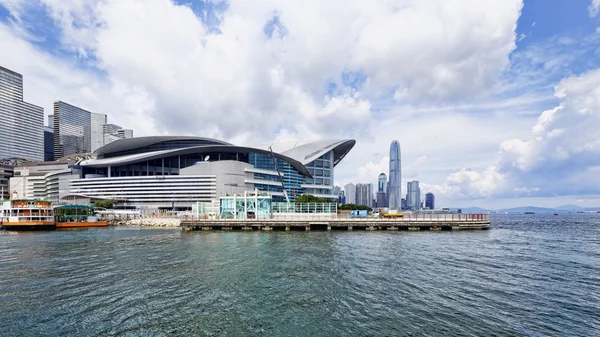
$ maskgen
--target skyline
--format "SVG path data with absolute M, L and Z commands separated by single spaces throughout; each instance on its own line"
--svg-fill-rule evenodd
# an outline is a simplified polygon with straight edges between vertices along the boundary
M 336 171 L 335 185 L 343 186 L 350 181 L 376 184 L 378 175 L 390 165 L 385 151 L 391 140 L 398 139 L 402 145 L 403 181 L 420 180 L 422 191 L 434 192 L 437 204 L 458 207 L 504 208 L 517 206 L 600 205 L 600 192 L 598 131 L 592 126 L 600 123 L 600 61 L 595 53 L 600 46 L 599 1 L 564 2 L 560 1 L 417 2 L 405 1 L 405 10 L 396 10 L 386 3 L 341 2 L 336 4 L 307 3 L 302 9 L 290 3 L 274 5 L 256 2 L 252 6 L 236 1 L 210 3 L 160 0 L 99 3 L 88 1 L 54 3 L 0 0 L 0 40 L 9 52 L 0 54 L 0 65 L 24 75 L 24 101 L 43 107 L 47 117 L 55 100 L 63 100 L 93 111 L 110 112 L 115 125 L 136 125 L 136 135 L 194 135 L 226 139 L 234 143 L 259 144 L 353 137 L 358 143 Z M 305 25 L 304 17 L 313 17 L 318 24 Z

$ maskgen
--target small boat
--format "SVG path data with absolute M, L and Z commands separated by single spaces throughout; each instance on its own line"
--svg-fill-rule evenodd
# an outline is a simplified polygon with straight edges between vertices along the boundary
M 17 200 L 8 200 L 0 201 L 0 224 L 4 229 L 19 230 L 54 229 L 55 225 L 52 206 L 50 201 L 27 199 L 19 199 Z
M 557 216 L 559 214 L 555 212 L 554 215 Z
M 98 221 L 95 211 L 93 206 L 81 205 L 64 205 L 54 207 L 54 217 L 56 224 L 56 228 L 67 228 L 90 227 L 104 227 L 108 226 L 108 222 L 104 221 Z
M 535 214 L 535 212 L 527 211 L 529 212 L 524 212 L 524 214 Z

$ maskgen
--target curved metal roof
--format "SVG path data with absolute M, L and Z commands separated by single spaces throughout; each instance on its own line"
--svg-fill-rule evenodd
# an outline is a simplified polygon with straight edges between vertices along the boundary
M 101 156 L 115 152 L 119 152 L 141 148 L 163 142 L 183 140 L 194 140 L 212 142 L 224 145 L 231 145 L 231 144 L 220 140 L 209 138 L 189 136 L 151 136 L 149 137 L 137 137 L 120 139 L 110 143 L 98 149 L 93 153 L 97 156 Z
M 271 155 L 270 151 L 261 149 L 237 146 L 225 144 L 226 145 L 211 145 L 190 147 L 184 148 L 163 150 L 134 154 L 120 156 L 107 158 L 95 159 L 91 159 L 81 162 L 79 166 L 88 167 L 106 167 L 114 165 L 122 165 L 129 164 L 141 161 L 151 160 L 169 156 L 202 153 L 218 152 L 227 153 L 242 153 L 246 154 L 252 152 Z M 291 157 L 281 154 L 273 152 L 275 157 L 290 163 L 296 170 L 305 176 L 311 177 L 311 175 L 303 164 L 299 161 Z
M 284 155 L 290 157 L 300 162 L 305 165 L 311 162 L 329 151 L 333 150 L 334 156 L 334 166 L 338 164 L 354 146 L 356 142 L 355 140 L 337 140 L 333 141 L 329 140 L 325 140 L 319 141 L 312 142 L 295 147 L 281 153 Z

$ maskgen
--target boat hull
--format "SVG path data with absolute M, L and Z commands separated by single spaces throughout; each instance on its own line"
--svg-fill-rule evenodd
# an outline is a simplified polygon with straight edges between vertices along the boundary
M 2 222 L 2 228 L 10 230 L 50 230 L 56 228 L 56 224 L 53 222 Z
M 104 221 L 100 221 L 96 222 L 57 222 L 56 224 L 56 228 L 70 228 L 89 227 L 106 227 L 108 226 L 108 222 Z

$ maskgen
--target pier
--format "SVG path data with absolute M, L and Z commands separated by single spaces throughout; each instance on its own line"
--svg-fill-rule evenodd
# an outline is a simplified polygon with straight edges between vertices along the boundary
M 423 231 L 476 230 L 484 230 L 490 228 L 489 214 L 411 214 L 404 217 L 391 219 L 377 218 L 321 218 L 312 216 L 269 219 L 219 219 L 197 218 L 190 217 L 182 218 L 180 226 L 185 230 L 222 230 L 226 231 L 235 230 L 257 231 L 261 230 L 268 231 L 299 231 L 322 230 L 358 230 L 375 231 L 379 230 L 388 231 Z

